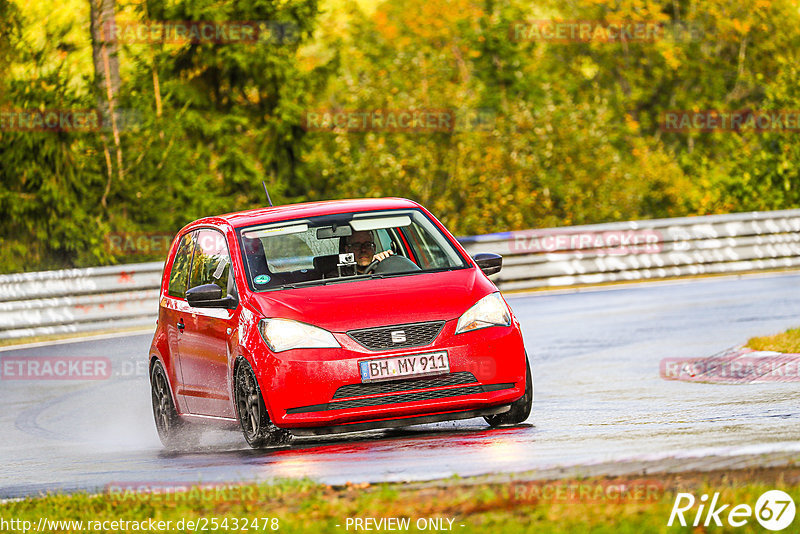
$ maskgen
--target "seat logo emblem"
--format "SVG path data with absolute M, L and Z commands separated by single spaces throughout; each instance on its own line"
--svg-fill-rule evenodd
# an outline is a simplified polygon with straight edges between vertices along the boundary
M 400 330 L 396 331 L 392 331 L 391 334 L 391 338 L 394 343 L 401 343 L 406 342 L 406 336 L 404 331 L 403 330 Z

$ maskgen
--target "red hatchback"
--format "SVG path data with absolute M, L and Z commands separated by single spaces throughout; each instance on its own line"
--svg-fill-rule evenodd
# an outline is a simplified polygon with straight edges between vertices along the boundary
M 257 448 L 286 442 L 292 435 L 315 435 L 482 417 L 492 426 L 521 423 L 529 417 L 533 395 L 533 384 L 518 321 L 488 275 L 501 270 L 501 256 L 483 253 L 471 258 L 445 227 L 420 205 L 407 199 L 386 198 L 320 202 L 266 208 L 201 219 L 184 227 L 171 246 L 162 281 L 158 324 L 150 351 L 150 374 L 154 415 L 159 436 L 166 446 L 179 445 L 186 425 L 204 423 L 240 426 L 249 445 Z

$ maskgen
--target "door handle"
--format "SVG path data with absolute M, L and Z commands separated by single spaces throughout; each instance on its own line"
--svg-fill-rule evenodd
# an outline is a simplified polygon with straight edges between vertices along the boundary
M 182 331 L 185 329 L 185 325 L 182 318 L 178 320 L 177 326 L 180 331 Z

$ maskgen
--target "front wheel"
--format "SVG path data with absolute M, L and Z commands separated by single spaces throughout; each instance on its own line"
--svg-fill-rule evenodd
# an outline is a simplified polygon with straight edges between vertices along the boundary
M 525 364 L 526 362 L 526 383 L 525 392 L 523 396 L 512 404 L 509 411 L 501 414 L 486 416 L 484 418 L 489 425 L 493 427 L 497 427 L 503 425 L 515 425 L 524 422 L 529 416 L 531 411 L 533 398 L 533 384 L 529 361 L 526 354 Z
M 291 440 L 291 433 L 274 425 L 270 420 L 254 373 L 251 366 L 244 358 L 240 358 L 235 375 L 235 396 L 237 416 L 246 441 L 253 448 L 260 448 L 284 444 Z

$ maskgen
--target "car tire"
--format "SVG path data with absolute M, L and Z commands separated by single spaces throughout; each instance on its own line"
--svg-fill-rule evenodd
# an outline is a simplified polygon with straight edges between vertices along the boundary
M 150 375 L 152 404 L 156 428 L 160 440 L 165 447 L 172 449 L 178 446 L 185 428 L 186 424 L 178 415 L 164 369 L 160 361 L 156 360 L 152 366 Z
M 531 412 L 533 397 L 533 384 L 529 361 L 526 354 L 525 362 L 526 364 L 526 383 L 525 392 L 523 396 L 512 404 L 509 411 L 501 414 L 486 416 L 484 418 L 491 427 L 496 427 L 504 425 L 514 425 L 519 424 L 527 420 Z
M 278 428 L 271 422 L 253 369 L 245 359 L 240 357 L 237 363 L 234 380 L 234 392 L 237 417 L 245 439 L 250 446 L 255 449 L 280 445 L 288 443 L 292 438 L 292 434 L 287 430 Z

